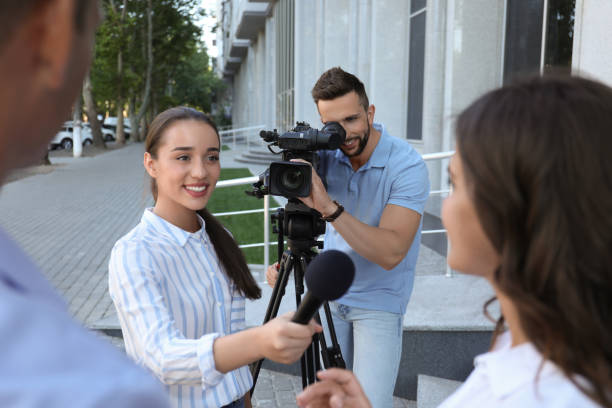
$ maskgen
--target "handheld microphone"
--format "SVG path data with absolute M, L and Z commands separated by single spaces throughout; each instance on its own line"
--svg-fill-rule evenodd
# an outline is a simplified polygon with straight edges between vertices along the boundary
M 349 256 L 342 252 L 337 250 L 328 250 L 319 254 L 311 261 L 306 270 L 305 275 L 305 279 L 309 290 L 304 297 L 291 321 L 302 324 L 307 324 L 317 311 L 323 302 L 337 299 L 344 295 L 351 285 L 353 281 L 355 273 L 355 266 Z

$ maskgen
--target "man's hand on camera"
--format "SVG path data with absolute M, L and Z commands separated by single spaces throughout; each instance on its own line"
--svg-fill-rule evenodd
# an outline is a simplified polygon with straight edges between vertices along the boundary
M 312 172 L 312 179 L 311 192 L 308 197 L 298 197 L 305 205 L 318 211 L 324 217 L 331 215 L 337 210 L 337 206 L 329 196 L 324 186 L 322 181 L 312 166 L 308 161 L 300 159 L 292 159 L 293 162 L 301 162 L 311 165 Z

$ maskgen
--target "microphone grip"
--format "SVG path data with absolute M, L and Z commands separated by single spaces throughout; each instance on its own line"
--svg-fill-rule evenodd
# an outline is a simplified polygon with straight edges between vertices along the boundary
M 307 292 L 294 315 L 291 321 L 297 323 L 306 325 L 315 314 L 323 303 L 323 301 L 317 298 L 309 292 Z

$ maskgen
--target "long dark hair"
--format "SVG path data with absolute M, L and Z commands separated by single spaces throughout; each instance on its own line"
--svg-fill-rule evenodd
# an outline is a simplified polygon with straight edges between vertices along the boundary
M 470 191 L 481 223 L 487 236 L 501 256 L 501 264 L 494 274 L 496 286 L 512 300 L 518 311 L 521 326 L 529 340 L 545 358 L 555 363 L 579 389 L 599 404 L 611 408 L 612 372 L 612 89 L 600 83 L 576 77 L 551 76 L 530 78 L 488 93 L 476 101 L 459 116 L 456 127 L 457 145 Z M 577 376 L 585 378 L 590 384 L 577 380 Z
M 205 229 L 210 238 L 219 259 L 223 265 L 227 275 L 247 298 L 256 299 L 261 297 L 261 290 L 249 270 L 244 255 L 231 235 L 223 226 L 207 209 L 204 208 L 196 212 L 205 220 Z M 157 158 L 157 152 L 165 130 L 173 123 L 180 120 L 194 120 L 206 123 L 213 128 L 220 142 L 217 128 L 213 121 L 206 115 L 192 108 L 180 106 L 169 109 L 157 115 L 151 124 L 145 140 L 145 149 L 153 158 Z M 157 198 L 157 185 L 155 179 L 151 179 L 151 191 L 155 201 Z

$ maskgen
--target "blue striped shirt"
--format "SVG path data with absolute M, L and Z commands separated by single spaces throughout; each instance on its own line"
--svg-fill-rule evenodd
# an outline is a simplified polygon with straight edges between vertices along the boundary
M 126 351 L 136 362 L 148 368 L 167 386 L 172 405 L 176 407 L 220 407 L 242 397 L 252 387 L 252 377 L 246 366 L 225 374 L 216 371 L 213 353 L 213 342 L 218 337 L 245 329 L 245 298 L 224 272 L 204 227 L 204 220 L 200 217 L 201 229 L 194 233 L 187 232 L 155 215 L 151 209 L 146 209 L 138 225 L 114 245 L 109 264 L 109 291 L 116 308 L 124 336 Z

